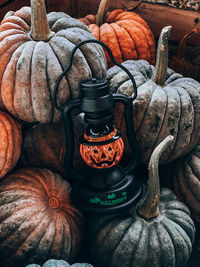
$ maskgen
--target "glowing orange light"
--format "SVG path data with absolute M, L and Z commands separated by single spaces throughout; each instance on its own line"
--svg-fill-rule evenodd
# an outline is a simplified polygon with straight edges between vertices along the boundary
M 80 147 L 80 152 L 81 156 L 87 165 L 93 168 L 101 169 L 104 168 L 109 168 L 117 164 L 118 164 L 122 157 L 124 149 L 124 144 L 122 139 L 121 137 L 116 140 L 108 144 L 100 145 L 89 145 L 81 144 Z M 98 140 L 95 137 L 95 142 L 100 142 L 107 139 L 105 136 L 103 137 L 99 137 Z

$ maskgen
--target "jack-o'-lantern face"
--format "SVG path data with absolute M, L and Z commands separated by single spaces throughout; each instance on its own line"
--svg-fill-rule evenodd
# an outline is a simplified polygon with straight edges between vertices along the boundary
M 122 139 L 118 137 L 118 139 L 108 144 L 100 145 L 87 145 L 81 144 L 80 147 L 80 152 L 81 156 L 88 166 L 99 169 L 105 168 L 109 168 L 117 164 L 121 159 L 123 154 L 124 148 L 124 144 Z

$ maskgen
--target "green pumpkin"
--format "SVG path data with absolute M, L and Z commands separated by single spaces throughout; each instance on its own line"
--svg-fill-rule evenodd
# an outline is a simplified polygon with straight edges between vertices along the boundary
M 71 265 L 67 262 L 63 260 L 58 260 L 50 259 L 41 266 L 37 264 L 30 264 L 25 267 L 94 267 L 90 264 L 86 263 L 76 263 Z
M 154 151 L 151 157 L 149 165 L 149 174 L 148 187 L 145 195 L 137 205 L 123 214 L 118 215 L 100 216 L 96 216 L 90 217 L 88 225 L 88 232 L 87 234 L 89 251 L 92 264 L 96 267 L 119 267 L 126 266 L 133 267 L 137 266 L 142 267 L 185 267 L 191 254 L 195 231 L 195 227 L 190 215 L 189 209 L 181 202 L 177 198 L 171 190 L 163 188 L 160 193 L 158 171 L 158 164 L 161 153 L 173 142 L 173 136 L 168 136 L 158 146 Z
M 158 45 L 157 54 L 156 66 L 154 67 L 144 60 L 133 61 L 133 60 L 126 61 L 122 64 L 131 72 L 135 79 L 138 89 L 138 95 L 136 99 L 133 103 L 134 120 L 137 139 L 142 151 L 142 162 L 148 164 L 152 152 L 155 148 L 166 136 L 170 135 L 174 136 L 173 144 L 165 151 L 160 160 L 160 164 L 167 164 L 191 151 L 197 143 L 200 135 L 200 83 L 191 78 L 186 78 L 179 74 L 168 68 L 168 40 L 171 26 L 166 26 L 161 32 Z M 114 66 L 107 71 L 107 75 L 111 89 L 113 93 L 117 92 L 129 95 L 133 94 L 133 86 L 127 74 L 116 66 Z M 120 108 L 116 112 L 116 120 L 121 124 L 124 116 L 120 114 Z M 122 134 L 125 130 L 125 127 L 122 127 Z

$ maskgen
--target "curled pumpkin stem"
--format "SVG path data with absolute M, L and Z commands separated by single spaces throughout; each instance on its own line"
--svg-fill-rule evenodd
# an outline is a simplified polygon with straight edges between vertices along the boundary
M 32 36 L 33 40 L 40 41 L 48 41 L 55 33 L 50 30 L 49 23 L 48 24 L 46 9 L 44 0 L 31 0 L 31 38 Z
M 184 58 L 185 56 L 186 45 L 188 40 L 190 39 L 199 32 L 198 28 L 193 28 L 193 29 L 184 35 L 180 41 L 178 46 L 177 53 L 176 57 L 179 58 Z
M 167 26 L 163 28 L 160 34 L 157 51 L 156 61 L 156 65 L 151 79 L 153 81 L 158 85 L 163 86 L 165 85 L 166 76 L 168 65 L 168 41 L 170 33 L 172 26 Z
M 100 27 L 103 23 L 105 19 L 105 17 L 108 11 L 109 1 L 110 0 L 101 0 L 101 2 L 100 2 L 96 17 L 96 24 Z
M 149 164 L 149 174 L 148 187 L 147 192 L 142 202 L 139 207 L 138 212 L 140 216 L 146 219 L 151 219 L 158 216 L 159 212 L 158 206 L 159 202 L 160 188 L 159 177 L 158 170 L 159 160 L 164 151 L 168 148 L 171 143 L 172 143 L 174 139 L 175 138 L 171 135 L 167 137 L 156 147 L 151 156 Z

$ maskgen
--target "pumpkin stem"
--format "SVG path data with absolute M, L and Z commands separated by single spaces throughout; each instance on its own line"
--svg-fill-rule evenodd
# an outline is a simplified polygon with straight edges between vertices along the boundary
M 158 44 L 157 51 L 156 64 L 151 80 L 155 82 L 157 85 L 164 86 L 165 84 L 166 75 L 168 66 L 168 41 L 170 33 L 172 26 L 167 26 L 163 28 L 160 34 Z
M 101 2 L 100 2 L 96 17 L 96 23 L 99 27 L 103 24 L 106 14 L 108 10 L 109 2 L 109 0 L 101 0 Z
M 193 28 L 193 29 L 183 36 L 178 45 L 177 53 L 176 57 L 179 58 L 184 58 L 185 56 L 185 50 L 187 41 L 192 38 L 192 36 L 198 33 L 200 31 L 196 28 Z
M 31 0 L 31 36 L 34 40 L 39 41 L 48 41 L 55 33 L 50 30 L 49 24 L 47 19 L 47 15 L 46 11 L 45 2 L 44 0 Z
M 140 206 L 139 207 L 138 212 L 140 216 L 146 219 L 151 219 L 158 216 L 159 212 L 158 205 L 159 201 L 160 189 L 159 177 L 158 170 L 159 160 L 162 154 L 169 146 L 172 142 L 173 142 L 174 138 L 171 134 L 170 136 L 168 136 L 156 147 L 151 156 L 148 169 L 149 169 L 148 174 L 149 172 L 148 188 L 145 196 Z

